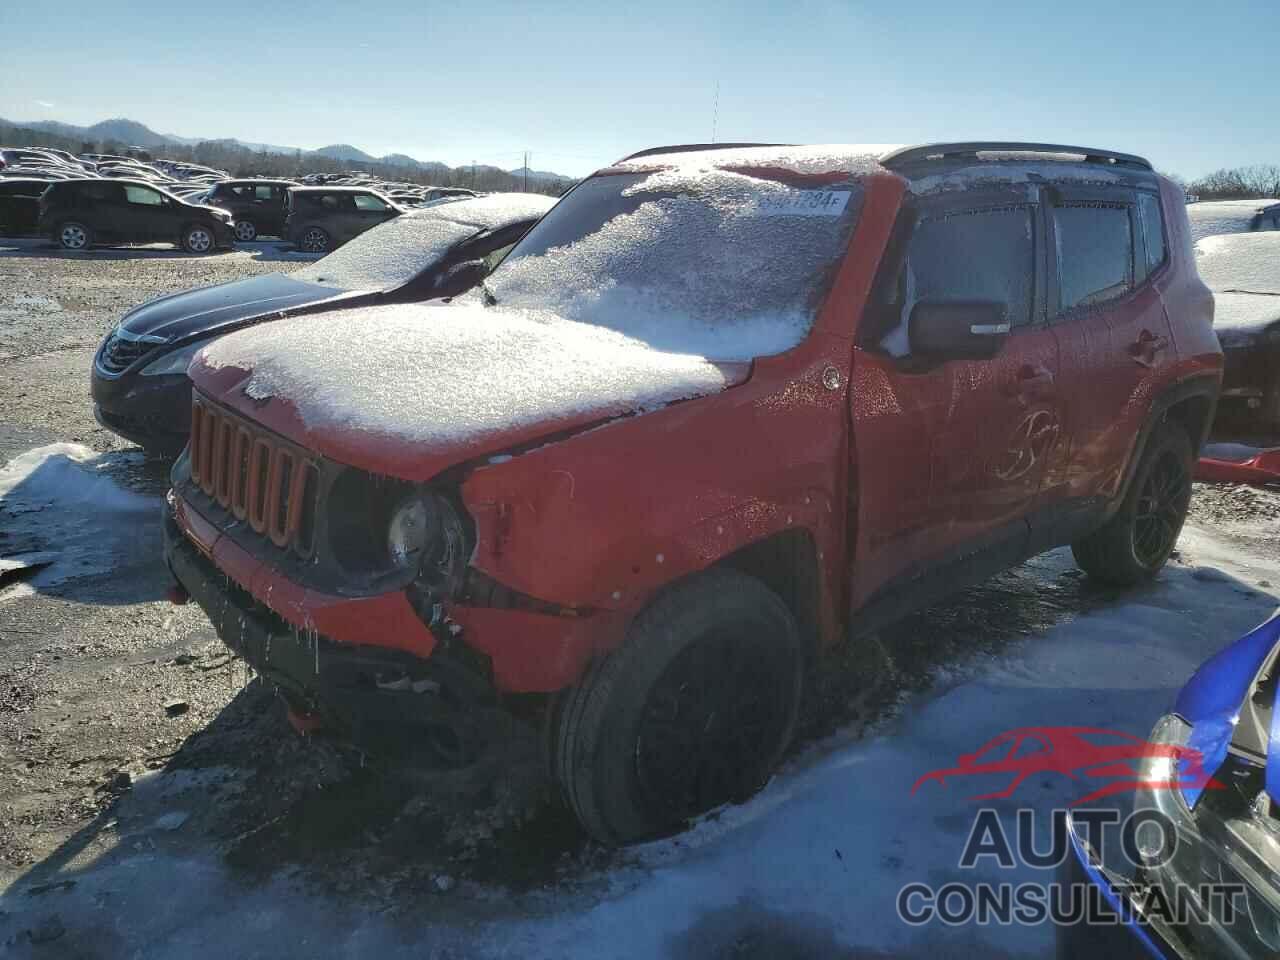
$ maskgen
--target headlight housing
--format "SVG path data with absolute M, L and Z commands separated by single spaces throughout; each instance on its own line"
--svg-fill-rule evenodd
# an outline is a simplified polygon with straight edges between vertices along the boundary
M 197 351 L 206 345 L 207 341 L 198 341 L 162 355 L 142 368 L 140 374 L 144 376 L 151 376 L 185 374 Z

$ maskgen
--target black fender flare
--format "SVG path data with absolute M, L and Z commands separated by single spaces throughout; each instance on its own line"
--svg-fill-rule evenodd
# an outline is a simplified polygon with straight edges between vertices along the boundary
M 1208 437 L 1215 415 L 1221 387 L 1221 371 L 1213 371 L 1189 376 L 1166 388 L 1154 398 L 1149 412 L 1136 438 L 1119 491 L 1107 512 L 1109 517 L 1124 500 L 1150 438 L 1156 427 L 1165 422 L 1171 409 L 1187 400 L 1201 399 L 1207 402 L 1208 409 L 1197 435 L 1190 436 L 1194 453 L 1197 457 Z

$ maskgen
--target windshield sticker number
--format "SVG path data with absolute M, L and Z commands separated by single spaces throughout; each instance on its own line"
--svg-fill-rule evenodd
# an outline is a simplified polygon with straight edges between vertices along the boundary
M 851 195 L 851 191 L 811 190 L 795 189 L 782 192 L 772 192 L 761 199 L 754 209 L 758 216 L 822 216 L 839 217 L 845 210 Z

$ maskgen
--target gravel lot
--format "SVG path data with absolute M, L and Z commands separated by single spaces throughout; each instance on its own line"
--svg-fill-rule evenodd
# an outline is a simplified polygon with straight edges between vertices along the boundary
M 538 891 L 590 895 L 604 869 L 627 865 L 631 854 L 604 851 L 587 842 L 556 798 L 538 762 L 537 731 L 513 723 L 509 744 L 479 768 L 428 781 L 412 771 L 392 770 L 322 740 L 305 740 L 291 733 L 273 696 L 226 654 L 196 606 L 174 607 L 161 599 L 168 580 L 159 558 L 158 510 L 167 470 L 94 423 L 86 392 L 89 366 L 98 341 L 127 308 L 168 292 L 291 268 L 301 259 L 268 242 L 201 259 L 150 248 L 67 255 L 36 241 L 0 241 L 0 467 L 25 451 L 55 442 L 81 443 L 99 453 L 87 466 L 153 502 L 154 512 L 70 519 L 50 513 L 47 526 L 17 523 L 17 507 L 0 499 L 0 556 L 60 549 L 90 523 L 97 567 L 47 586 L 0 577 L 0 890 L 16 883 L 32 898 L 57 895 L 58 871 L 126 850 L 186 855 L 215 853 L 246 884 L 264 883 L 276 871 L 296 869 L 301 883 L 395 913 L 427 909 L 465 919 L 539 910 Z M 1012 643 L 1118 600 L 1062 566 L 1035 561 L 838 655 L 844 670 L 833 670 L 794 752 L 799 756 L 829 734 L 854 737 L 905 695 L 936 685 L 940 666 L 998 654 Z M 1280 546 L 1280 493 L 1197 486 L 1192 517 L 1265 554 Z M 47 941 L 55 957 L 63 920 L 52 909 L 16 935 L 29 948 Z M 880 683 L 864 686 L 868 663 L 877 665 Z M 108 945 L 84 956 L 115 956 Z

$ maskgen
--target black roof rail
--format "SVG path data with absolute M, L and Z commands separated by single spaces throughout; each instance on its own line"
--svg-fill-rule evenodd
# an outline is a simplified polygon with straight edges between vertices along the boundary
M 880 164 L 891 169 L 934 158 L 955 158 L 976 155 L 981 152 L 1064 154 L 1080 155 L 1088 163 L 1108 163 L 1152 170 L 1152 164 L 1143 157 L 1119 152 L 1070 145 L 1008 141 L 977 141 L 969 142 L 928 144 L 899 149 L 881 157 Z
M 718 143 L 701 143 L 674 145 L 645 149 L 621 158 L 615 163 L 621 163 L 648 156 L 665 154 L 695 152 L 726 149 L 735 149 L 757 147 L 768 147 L 791 146 L 791 144 L 742 142 L 720 142 Z

